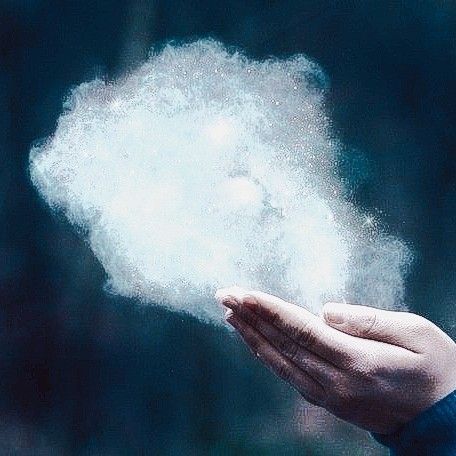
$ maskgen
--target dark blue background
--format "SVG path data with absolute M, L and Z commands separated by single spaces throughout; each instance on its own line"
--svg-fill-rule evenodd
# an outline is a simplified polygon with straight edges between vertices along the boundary
M 26 176 L 30 143 L 53 132 L 65 96 L 71 87 L 96 76 L 113 78 L 145 59 L 151 46 L 168 40 L 211 36 L 241 47 L 252 57 L 285 56 L 302 51 L 323 65 L 332 83 L 327 102 L 336 130 L 346 147 L 340 169 L 358 204 L 379 214 L 391 231 L 408 241 L 417 257 L 408 282 L 407 301 L 412 309 L 432 319 L 455 336 L 456 254 L 456 3 L 449 1 L 289 1 L 77 0 L 1 0 L 0 11 L 0 294 L 0 446 L 6 454 L 308 454 L 381 454 L 365 434 L 324 417 L 319 425 L 310 408 L 304 431 L 289 423 L 287 412 L 295 407 L 296 396 L 253 361 L 239 344 L 224 332 L 156 308 L 141 308 L 135 303 L 106 295 L 102 290 L 104 274 L 88 248 L 64 220 L 57 219 L 39 199 Z

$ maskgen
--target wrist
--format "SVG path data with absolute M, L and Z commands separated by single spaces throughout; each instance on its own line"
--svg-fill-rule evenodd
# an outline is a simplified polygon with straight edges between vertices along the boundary
M 421 413 L 394 433 L 385 435 L 372 433 L 373 437 L 379 442 L 389 447 L 395 454 L 399 455 L 416 454 L 417 449 L 429 450 L 429 453 L 418 453 L 421 454 L 449 454 L 451 453 L 440 452 L 435 446 L 437 441 L 444 449 L 448 447 L 453 449 L 456 444 L 456 390 L 455 390 L 439 401 Z

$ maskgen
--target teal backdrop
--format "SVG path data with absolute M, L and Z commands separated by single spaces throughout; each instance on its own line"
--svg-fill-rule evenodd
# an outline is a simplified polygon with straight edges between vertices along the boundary
M 0 449 L 2 454 L 151 455 L 328 454 L 367 455 L 386 454 L 367 434 L 340 422 L 307 405 L 256 362 L 233 336 L 183 316 L 108 295 L 103 291 L 104 272 L 85 243 L 65 221 L 50 212 L 30 184 L 27 172 L 30 145 L 53 132 L 64 99 L 73 86 L 96 77 L 113 79 L 145 59 L 152 46 L 171 40 L 185 40 L 210 36 L 239 47 L 255 58 L 305 53 L 322 65 L 332 83 L 327 98 L 334 129 L 345 145 L 339 169 L 358 205 L 379 215 L 390 231 L 409 243 L 416 257 L 407 285 L 407 302 L 411 309 L 435 321 L 455 337 L 456 256 L 456 3 L 449 1 L 366 1 L 150 0 L 0 0 Z

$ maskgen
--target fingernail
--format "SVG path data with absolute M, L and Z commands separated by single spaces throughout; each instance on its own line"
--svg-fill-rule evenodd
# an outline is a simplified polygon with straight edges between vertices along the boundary
M 251 295 L 247 294 L 242 298 L 242 303 L 248 306 L 255 306 L 257 303 L 257 298 Z
M 241 288 L 236 286 L 231 286 L 233 287 L 222 288 L 217 290 L 215 294 L 215 298 L 219 301 L 222 301 L 225 297 L 229 296 L 237 298 L 240 298 L 244 293 L 245 295 L 245 290 Z
M 226 322 L 232 326 L 236 329 L 238 328 L 238 323 L 236 318 L 233 312 L 227 312 L 226 317 L 225 315 Z
M 346 320 L 346 314 L 343 308 L 343 304 L 335 303 L 327 303 L 324 308 L 324 317 L 327 322 L 334 324 L 343 324 Z
M 231 296 L 226 296 L 221 300 L 221 304 L 226 307 L 230 309 L 234 310 L 238 308 L 238 304 L 236 300 Z

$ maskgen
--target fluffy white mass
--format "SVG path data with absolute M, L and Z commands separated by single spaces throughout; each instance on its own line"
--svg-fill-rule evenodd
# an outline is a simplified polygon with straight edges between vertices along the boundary
M 402 305 L 405 270 L 410 257 L 407 248 L 398 240 L 384 234 L 347 200 L 337 172 L 338 143 L 332 136 L 324 108 L 325 77 L 317 65 L 300 55 L 284 60 L 254 61 L 209 39 L 188 44 L 167 46 L 130 74 L 114 82 L 95 80 L 73 89 L 53 136 L 31 150 L 31 179 L 51 207 L 62 212 L 87 235 L 91 248 L 106 270 L 110 291 L 188 313 L 207 321 L 221 320 L 220 311 L 213 299 L 214 289 L 235 284 L 278 294 L 316 311 L 329 299 L 345 300 L 388 308 Z

